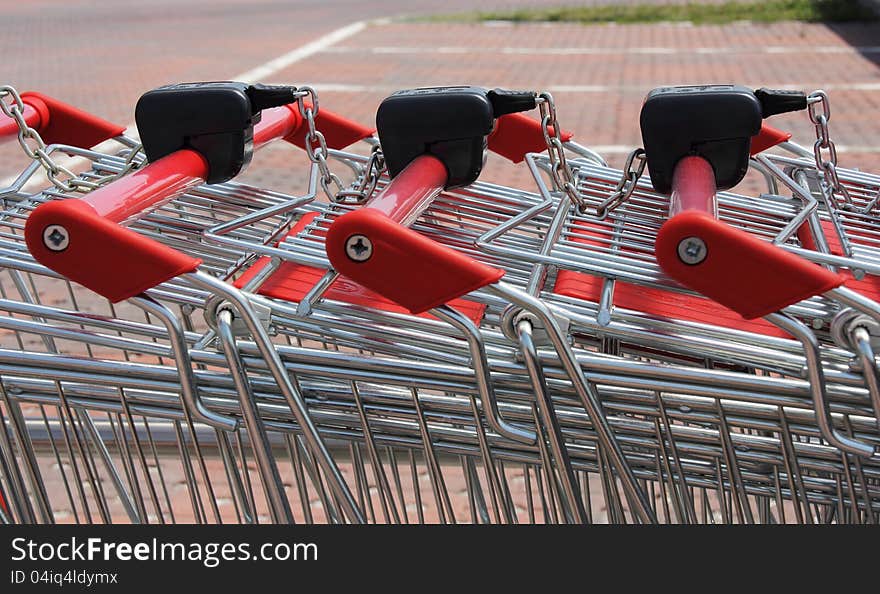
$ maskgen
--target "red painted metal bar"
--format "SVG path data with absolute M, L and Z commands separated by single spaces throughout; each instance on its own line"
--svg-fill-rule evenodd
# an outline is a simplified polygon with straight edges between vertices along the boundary
M 791 139 L 792 134 L 778 129 L 774 128 L 765 122 L 762 122 L 761 129 L 758 134 L 752 137 L 750 144 L 750 155 L 754 156 L 765 150 L 766 150 Z
M 827 292 L 843 283 L 845 278 L 814 264 L 740 229 L 728 225 L 717 218 L 715 177 L 710 163 L 701 157 L 689 156 L 681 159 L 674 170 L 669 218 L 659 230 L 655 243 L 655 257 L 665 273 L 683 285 L 738 313 L 746 319 L 763 317 L 810 297 Z
M 166 156 L 127 176 L 83 196 L 80 200 L 91 205 L 98 215 L 118 224 L 155 205 L 179 195 L 204 182 L 208 175 L 208 163 L 197 151 L 184 149 Z M 295 107 L 284 106 L 265 110 L 254 131 L 254 149 L 259 148 L 274 140 L 287 137 L 295 133 L 302 123 L 302 119 Z
M 505 114 L 497 119 L 494 129 L 488 138 L 488 149 L 502 156 L 515 163 L 522 162 L 528 153 L 545 151 L 547 147 L 543 129 L 540 121 L 534 119 L 523 113 Z M 560 132 L 562 141 L 567 142 L 571 140 L 573 134 L 564 130 Z M 549 132 L 554 135 L 554 130 L 551 125 Z
M 259 148 L 272 141 L 283 138 L 288 140 L 294 137 L 302 127 L 303 120 L 295 104 L 263 110 L 261 120 L 254 128 L 254 149 Z
M 80 200 L 92 206 L 97 214 L 115 223 L 120 223 L 140 213 L 154 205 L 179 195 L 204 182 L 208 174 L 208 163 L 202 155 L 194 150 L 184 149 L 171 154 L 152 163 L 140 170 L 83 196 Z
M 381 191 L 365 203 L 365 207 L 379 211 L 393 221 L 404 226 L 410 226 L 443 189 L 448 179 L 447 171 L 443 163 L 432 155 L 422 155 L 414 160 Z
M 164 202 L 205 181 L 209 172 L 207 160 L 197 151 L 185 149 L 170 154 L 133 173 L 77 199 L 49 201 L 36 208 L 26 222 L 25 237 L 30 253 L 42 264 L 115 302 L 127 299 L 180 274 L 196 270 L 200 260 L 181 253 L 118 224 L 148 209 Z M 265 110 L 254 131 L 254 147 L 258 148 L 275 139 L 287 138 L 296 133 L 303 121 L 297 109 L 286 106 Z
M 21 94 L 21 100 L 24 108 L 23 113 L 27 124 L 38 132 L 46 144 L 64 144 L 88 149 L 108 139 L 123 135 L 125 128 L 46 95 L 34 92 L 29 92 Z M 14 119 L 0 115 L 0 142 L 15 138 L 19 129 Z
M 717 216 L 716 192 L 715 176 L 711 164 L 704 158 L 697 156 L 686 156 L 677 163 L 673 172 L 672 189 L 670 204 L 669 219 L 682 212 L 692 210 L 703 212 L 715 217 Z

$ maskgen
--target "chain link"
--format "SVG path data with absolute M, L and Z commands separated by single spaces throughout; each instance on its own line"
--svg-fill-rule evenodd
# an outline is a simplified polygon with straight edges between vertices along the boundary
M 561 129 L 558 123 L 555 105 L 552 94 L 543 92 L 538 95 L 537 100 L 540 112 L 543 135 L 547 146 L 550 165 L 550 173 L 556 190 L 565 192 L 568 197 L 578 208 L 582 212 L 586 209 L 587 203 L 583 196 L 579 193 L 573 174 L 566 157 L 561 134 Z
M 374 193 L 380 178 L 385 169 L 385 165 L 384 156 L 379 145 L 374 145 L 368 161 L 363 168 L 361 173 L 348 189 L 338 193 L 335 198 L 336 202 L 344 203 L 345 202 L 362 203 Z
M 615 188 L 614 192 L 597 207 L 597 216 L 600 218 L 605 218 L 609 212 L 613 210 L 629 199 L 636 188 L 646 166 L 646 154 L 644 148 L 637 148 L 628 155 L 623 171 L 623 175 Z
M 310 161 L 318 166 L 321 186 L 325 193 L 330 199 L 335 201 L 337 194 L 343 191 L 343 184 L 340 178 L 331 171 L 326 158 L 329 151 L 324 135 L 317 129 L 315 121 L 320 109 L 317 95 L 311 87 L 304 86 L 299 88 L 297 94 L 297 103 L 300 114 L 307 123 L 308 129 L 305 145 L 305 149 Z M 306 104 L 305 99 L 310 97 L 310 105 Z M 331 184 L 336 187 L 335 191 L 331 188 Z
M 45 171 L 48 179 L 57 188 L 66 192 L 71 192 L 83 189 L 87 191 L 98 187 L 95 182 L 80 179 L 72 172 L 52 159 L 46 150 L 47 146 L 38 132 L 27 124 L 24 115 L 24 105 L 18 93 L 12 86 L 0 86 L 0 107 L 5 115 L 15 120 L 18 127 L 18 142 L 27 156 L 41 165 Z M 11 100 L 7 102 L 7 97 Z
M 837 172 L 838 157 L 835 143 L 830 136 L 828 124 L 831 117 L 830 104 L 826 93 L 820 90 L 814 92 L 808 96 L 808 111 L 810 119 L 815 128 L 817 139 L 814 144 L 813 151 L 817 168 L 822 172 L 825 185 L 829 191 L 826 196 L 833 202 L 833 207 L 840 210 L 841 206 L 836 198 L 840 197 L 843 201 L 843 208 L 852 208 L 852 199 L 846 187 L 842 185 Z
M 98 188 L 118 178 L 140 165 L 136 158 L 141 151 L 140 145 L 132 149 L 120 172 L 93 180 L 88 180 L 79 176 L 53 159 L 47 150 L 47 146 L 38 132 L 27 124 L 24 114 L 24 104 L 18 92 L 12 86 L 4 85 L 0 87 L 0 110 L 15 121 L 18 127 L 18 141 L 25 154 L 31 159 L 39 163 L 44 170 L 49 181 L 58 189 L 64 192 L 87 192 Z
M 576 176 L 569 165 L 565 153 L 554 101 L 548 92 L 538 94 L 538 100 L 543 134 L 547 146 L 550 163 L 550 171 L 554 186 L 557 191 L 563 191 L 582 213 L 587 212 L 588 202 L 580 193 L 577 188 Z M 602 219 L 612 210 L 627 200 L 632 194 L 646 166 L 645 151 L 640 148 L 631 152 L 626 161 L 622 176 L 613 193 L 597 207 L 596 216 Z
M 378 146 L 374 146 L 373 150 L 361 176 L 353 182 L 349 188 L 345 188 L 341 179 L 330 168 L 327 158 L 329 151 L 325 137 L 316 127 L 316 121 L 320 108 L 317 94 L 313 88 L 306 86 L 298 88 L 296 93 L 298 109 L 308 126 L 305 149 L 310 161 L 318 166 L 321 186 L 328 198 L 334 202 L 363 202 L 373 193 L 385 167 L 384 158 Z

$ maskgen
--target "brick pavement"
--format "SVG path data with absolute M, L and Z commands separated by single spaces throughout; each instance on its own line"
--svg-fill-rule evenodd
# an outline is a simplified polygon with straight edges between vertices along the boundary
M 270 82 L 307 81 L 318 89 L 323 105 L 364 123 L 372 123 L 375 109 L 383 97 L 400 88 L 454 83 L 551 90 L 557 101 L 560 120 L 582 144 L 611 148 L 607 155 L 610 163 L 620 166 L 630 148 L 640 145 L 638 114 L 645 93 L 657 85 L 705 82 L 734 82 L 755 86 L 784 86 L 808 90 L 828 88 L 833 108 L 831 131 L 840 148 L 842 165 L 880 171 L 880 122 L 867 114 L 880 113 L 880 47 L 873 45 L 880 36 L 879 24 L 824 25 L 795 23 L 764 25 L 689 26 L 680 24 L 630 25 L 521 24 L 517 25 L 392 23 L 374 26 L 270 77 Z M 277 144 L 260 155 L 242 179 L 257 184 L 292 186 L 289 171 L 302 170 L 306 161 L 299 151 Z M 483 179 L 514 184 L 528 183 L 528 173 L 491 155 Z M 802 144 L 811 144 L 814 132 L 804 112 L 774 117 L 774 125 L 792 132 Z M 747 192 L 758 190 L 757 178 L 750 178 L 740 189 Z

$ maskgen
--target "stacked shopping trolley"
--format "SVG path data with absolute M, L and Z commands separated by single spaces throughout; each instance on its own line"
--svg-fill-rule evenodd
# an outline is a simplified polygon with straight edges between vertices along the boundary
M 880 381 L 875 353 L 880 335 L 880 217 L 880 177 L 837 167 L 827 97 L 729 86 L 675 87 L 651 91 L 641 113 L 644 145 L 619 172 L 560 127 L 551 95 L 458 87 L 400 91 L 377 108 L 377 133 L 324 109 L 313 89 L 224 83 L 163 86 L 141 97 L 136 110 L 139 142 L 120 128 L 48 97 L 1 87 L 0 137 L 18 139 L 33 163 L 4 191 L 0 227 L 0 522 L 74 522 L 874 523 L 880 520 Z M 234 182 L 260 147 L 275 139 L 299 145 L 309 156 L 308 184 L 296 195 Z M 535 185 L 520 189 L 479 181 L 487 149 L 529 169 Z M 806 109 L 818 132 L 812 151 L 762 121 L 773 114 Z M 763 179 L 767 190 L 752 197 L 730 192 L 750 170 Z

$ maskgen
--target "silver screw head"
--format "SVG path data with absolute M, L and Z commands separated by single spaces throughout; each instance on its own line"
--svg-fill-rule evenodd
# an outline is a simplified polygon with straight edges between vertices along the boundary
M 48 225 L 43 231 L 42 237 L 45 247 L 50 250 L 58 252 L 66 249 L 69 245 L 69 234 L 65 227 L 58 225 Z
M 683 263 L 690 265 L 695 265 L 704 261 L 707 256 L 708 250 L 704 241 L 698 237 L 688 237 L 681 240 L 677 247 L 677 252 L 680 259 Z
M 345 248 L 347 256 L 352 260 L 356 262 L 363 262 L 369 260 L 372 255 L 373 249 L 371 240 L 366 236 L 359 234 L 351 235 L 346 241 Z

